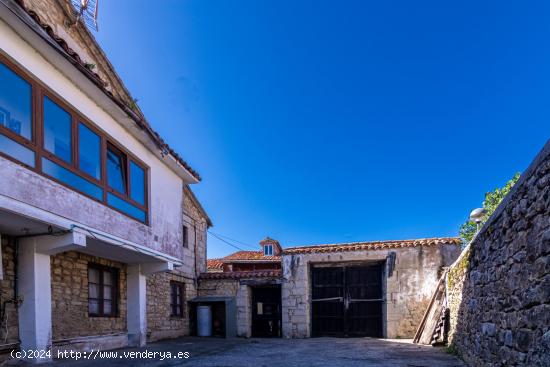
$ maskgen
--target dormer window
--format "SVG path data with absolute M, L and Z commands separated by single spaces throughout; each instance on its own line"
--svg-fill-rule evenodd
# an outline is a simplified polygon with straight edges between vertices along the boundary
M 268 245 L 264 245 L 264 256 L 272 256 L 273 254 L 273 245 L 269 244 Z

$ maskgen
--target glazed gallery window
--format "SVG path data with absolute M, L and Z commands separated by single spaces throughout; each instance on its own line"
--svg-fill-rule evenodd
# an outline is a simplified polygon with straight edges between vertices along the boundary
M 47 97 L 44 97 L 43 105 L 44 117 L 43 131 L 44 137 L 44 149 L 45 149 L 67 163 L 72 164 L 72 138 L 72 118 L 70 114 Z
M 32 120 L 31 116 L 32 96 L 32 89 L 30 84 L 16 74 L 6 66 L 0 63 L 0 124 L 14 133 L 30 141 L 32 138 Z
M 44 87 L 7 62 L 0 54 L 0 155 L 15 161 L 72 189 L 143 223 L 148 223 L 148 202 L 147 167 L 91 123 Z
M 119 193 L 126 194 L 126 189 L 127 183 L 126 176 L 127 178 L 125 156 L 117 149 L 110 145 L 107 150 L 107 175 L 109 187 L 119 192 Z
M 35 167 L 35 154 L 31 149 L 27 148 L 25 143 L 29 142 L 33 139 L 32 128 L 32 88 L 30 84 L 19 76 L 5 65 L 0 62 L 0 129 L 5 133 L 0 135 L 0 152 L 10 156 L 30 167 Z
M 99 265 L 90 264 L 88 268 L 88 277 L 89 291 L 88 298 L 89 316 L 108 317 L 117 316 L 118 276 L 118 269 Z
M 101 180 L 101 139 L 99 135 L 94 132 L 84 124 L 80 122 L 78 125 L 79 158 L 79 167 L 81 171 L 98 180 Z
M 183 283 L 172 281 L 170 284 L 171 291 L 170 293 L 170 297 L 171 317 L 183 317 L 183 305 L 184 285 Z
M 108 143 L 107 154 L 107 179 L 108 185 L 111 190 L 108 194 L 107 200 L 108 204 L 129 215 L 141 221 L 146 221 L 145 200 L 145 192 L 146 188 L 145 171 L 136 162 L 121 151 L 112 145 Z

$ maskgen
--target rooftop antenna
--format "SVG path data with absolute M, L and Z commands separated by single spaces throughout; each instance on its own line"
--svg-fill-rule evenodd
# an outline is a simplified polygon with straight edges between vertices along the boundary
M 71 0 L 71 2 L 75 11 L 76 18 L 75 25 L 81 19 L 85 25 L 97 32 L 98 30 L 97 18 L 98 16 L 98 4 L 99 0 Z

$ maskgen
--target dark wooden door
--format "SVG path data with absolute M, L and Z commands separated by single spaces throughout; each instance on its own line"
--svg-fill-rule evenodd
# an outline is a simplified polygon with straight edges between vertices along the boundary
M 312 268 L 312 336 L 361 336 L 382 337 L 382 310 L 383 304 L 382 281 L 382 264 L 372 264 L 374 265 L 327 267 Z
M 252 337 L 281 337 L 281 290 L 280 286 L 275 286 L 271 287 L 264 287 L 252 288 Z

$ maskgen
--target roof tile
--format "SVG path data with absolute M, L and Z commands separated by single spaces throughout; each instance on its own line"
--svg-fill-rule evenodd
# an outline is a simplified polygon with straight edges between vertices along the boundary
M 244 251 L 239 251 L 229 255 L 221 259 L 225 262 L 229 262 L 232 260 L 255 260 L 276 261 L 280 261 L 280 256 L 265 256 L 262 251 L 246 251 L 242 250 Z
M 223 269 L 223 263 L 222 259 L 220 259 L 216 258 L 218 259 L 208 259 L 207 262 L 207 269 L 215 270 L 219 270 Z
M 294 247 L 283 249 L 283 255 L 298 254 L 323 253 L 357 251 L 386 249 L 410 247 L 442 245 L 447 244 L 458 245 L 462 244 L 461 238 L 451 237 L 444 237 L 440 238 L 432 238 L 405 240 L 378 241 L 349 243 L 330 244 Z
M 201 279 L 233 279 L 256 278 L 277 278 L 281 277 L 281 269 L 277 270 L 272 270 L 250 271 L 244 271 L 222 272 L 214 272 L 202 273 L 200 276 Z
M 76 67 L 99 88 L 116 104 L 125 111 L 138 127 L 145 130 L 146 132 L 163 152 L 168 152 L 180 164 L 196 179 L 200 181 L 201 177 L 186 161 L 167 144 L 145 119 L 141 114 L 137 113 L 123 101 L 107 89 L 107 84 L 102 80 L 98 74 L 92 71 L 92 67 L 84 62 L 77 52 L 70 48 L 66 40 L 56 34 L 51 26 L 43 22 L 35 11 L 28 9 L 22 0 L 16 0 L 16 3 L 44 30 L 52 40 L 62 48 L 68 56 L 69 61 Z

